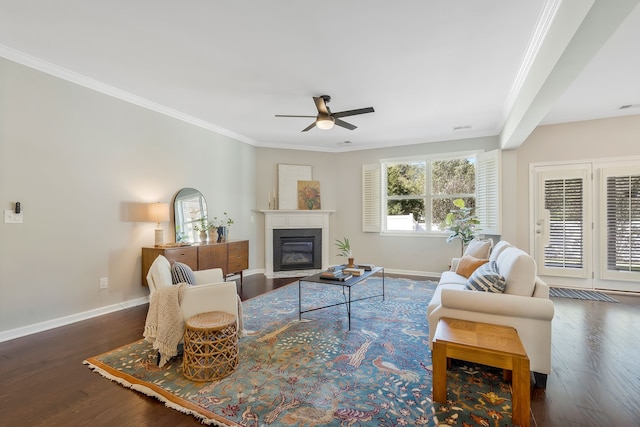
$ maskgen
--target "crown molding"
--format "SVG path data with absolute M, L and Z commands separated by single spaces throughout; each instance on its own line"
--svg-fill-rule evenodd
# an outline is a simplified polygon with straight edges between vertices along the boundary
M 4 45 L 0 45 L 0 56 L 17 63 L 53 76 L 138 106 L 219 134 L 252 145 L 256 145 L 256 141 L 250 138 L 214 124 L 157 103 L 94 79 L 48 62 Z

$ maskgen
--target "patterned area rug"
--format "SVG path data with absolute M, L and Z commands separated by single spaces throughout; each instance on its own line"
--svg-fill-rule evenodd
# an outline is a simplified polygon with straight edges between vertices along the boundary
M 602 292 L 587 290 L 564 288 L 550 287 L 549 294 L 550 292 L 550 297 L 568 298 L 585 300 L 589 300 L 618 303 L 619 301 Z
M 431 398 L 432 379 L 426 308 L 437 284 L 386 277 L 386 301 L 379 298 L 354 303 L 352 307 L 352 329 L 348 332 L 346 306 L 339 306 L 307 313 L 298 322 L 298 287 L 297 282 L 244 302 L 245 324 L 252 334 L 240 340 L 240 363 L 236 372 L 222 380 L 208 383 L 194 383 L 183 378 L 180 355 L 161 368 L 157 368 L 155 351 L 142 340 L 84 361 L 90 368 L 122 385 L 163 401 L 169 407 L 193 415 L 206 424 L 229 426 L 241 425 L 350 426 L 378 425 L 383 426 L 412 425 L 511 426 L 510 387 L 501 381 L 501 371 L 477 365 L 455 364 L 448 374 L 448 391 L 450 400 L 447 405 L 433 404 Z M 343 295 L 340 287 L 303 285 L 303 309 L 342 301 Z M 354 288 L 353 299 L 380 292 L 381 279 L 372 276 L 361 286 Z

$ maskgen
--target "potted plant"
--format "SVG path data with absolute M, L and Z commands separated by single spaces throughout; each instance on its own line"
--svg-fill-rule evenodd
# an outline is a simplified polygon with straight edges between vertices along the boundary
M 201 242 L 206 242 L 207 240 L 207 230 L 209 226 L 206 218 L 203 217 L 198 220 L 200 222 L 194 226 L 194 229 L 199 232 L 199 238 Z
M 211 222 L 207 225 L 207 229 L 208 241 L 211 242 L 217 242 L 218 238 L 218 230 L 216 226 Z
M 455 239 L 460 239 L 462 244 L 461 253 L 462 255 L 466 246 L 475 236 L 476 230 L 476 225 L 480 223 L 480 222 L 475 215 L 473 208 L 467 207 L 463 199 L 455 199 L 453 202 L 455 208 L 450 211 L 441 225 L 440 228 L 451 232 L 447 239 L 447 243 L 449 243 Z
M 335 245 L 337 246 L 340 251 L 338 255 L 348 258 L 348 262 L 347 267 L 352 268 L 354 267 L 354 258 L 353 258 L 349 240 L 347 237 L 343 237 L 343 240 L 336 239 Z

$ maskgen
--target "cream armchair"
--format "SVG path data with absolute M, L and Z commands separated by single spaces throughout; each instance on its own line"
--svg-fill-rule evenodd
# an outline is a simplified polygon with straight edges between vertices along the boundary
M 221 311 L 236 315 L 239 337 L 244 335 L 242 317 L 241 302 L 237 292 L 235 281 L 225 282 L 221 268 L 193 271 L 196 281 L 196 285 L 187 287 L 184 293 L 180 306 L 183 318 L 185 321 L 194 315 L 211 311 Z M 155 259 L 150 268 L 146 278 L 151 294 L 162 287 L 172 286 L 171 266 L 169 262 L 164 256 L 160 255 Z
M 172 357 L 180 353 L 180 344 L 183 340 L 185 321 L 197 314 L 213 311 L 222 311 L 236 316 L 238 337 L 244 336 L 241 302 L 237 293 L 235 281 L 225 283 L 221 269 L 212 269 L 194 272 L 196 285 L 189 285 L 173 286 L 170 262 L 163 256 L 158 256 L 152 264 L 146 277 L 151 293 L 150 303 L 143 335 L 147 341 L 153 344 L 153 348 L 158 351 L 158 366 L 162 367 Z

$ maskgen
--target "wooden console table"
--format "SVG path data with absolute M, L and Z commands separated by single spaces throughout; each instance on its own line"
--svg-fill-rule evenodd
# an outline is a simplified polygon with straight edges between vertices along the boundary
M 446 380 L 447 360 L 450 358 L 492 366 L 512 371 L 512 419 L 513 423 L 523 427 L 530 427 L 530 382 L 529 359 L 515 329 L 510 327 L 470 321 L 447 318 L 441 318 L 437 325 L 433 342 L 433 400 L 439 403 L 446 403 Z
M 194 270 L 202 270 L 214 268 L 222 268 L 225 279 L 228 275 L 235 274 L 240 274 L 241 286 L 242 288 L 243 274 L 243 270 L 248 269 L 248 258 L 249 240 L 230 240 L 226 242 L 206 244 L 195 244 L 190 246 L 174 247 L 142 247 L 142 285 L 147 287 L 146 276 L 153 261 L 160 255 L 165 256 L 172 265 L 175 262 L 181 262 L 189 266 Z

